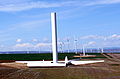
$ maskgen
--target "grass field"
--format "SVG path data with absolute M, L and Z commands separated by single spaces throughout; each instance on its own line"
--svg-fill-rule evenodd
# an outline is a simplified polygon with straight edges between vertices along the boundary
M 52 60 L 52 53 L 42 53 L 38 54 L 0 54 L 0 60 L 44 60 L 42 59 L 47 60 Z M 74 59 L 73 56 L 77 54 L 74 53 L 59 53 L 58 56 L 59 61 L 60 60 L 64 60 L 66 55 L 67 56 L 68 56 L 69 59 Z M 95 58 L 106 58 L 104 56 L 99 53 L 87 53 L 90 55 L 95 55 L 98 57 L 92 57 L 93 60 Z M 91 58 L 87 57 L 89 58 L 85 58 L 87 59 L 91 59 Z M 84 58 L 83 57 L 83 59 L 84 59 Z

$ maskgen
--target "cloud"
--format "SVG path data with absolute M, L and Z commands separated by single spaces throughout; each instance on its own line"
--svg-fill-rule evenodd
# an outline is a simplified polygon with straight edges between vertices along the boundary
M 42 19 L 38 20 L 35 20 L 22 22 L 9 25 L 10 26 L 4 29 L 1 29 L 0 32 L 0 39 L 1 37 L 0 42 L 5 43 L 5 42 L 15 40 L 17 43 L 19 41 L 20 43 L 20 39 L 17 38 L 23 38 L 24 35 L 25 36 L 29 35 L 27 33 L 31 34 L 35 32 L 33 31 L 35 31 L 39 30 L 37 29 L 42 30 L 43 27 L 46 28 L 48 27 L 45 27 L 49 25 L 48 19 Z M 23 34 L 23 37 L 22 35 L 20 34 Z
M 10 38 L 12 33 L 15 32 L 17 33 L 19 31 L 25 31 L 23 32 L 29 31 L 27 30 L 33 31 L 34 28 L 35 30 L 39 28 L 40 29 L 42 27 L 47 25 L 48 21 L 48 19 L 41 19 L 39 20 L 35 20 L 23 22 L 17 23 L 12 25 L 11 24 L 9 28 L 1 30 L 0 31 L 1 36 L 0 37 L 3 36 L 8 37 Z M 21 29 L 23 30 L 20 30 Z M 7 36 L 5 36 L 5 35 L 6 35 Z
M 36 47 L 46 47 L 51 46 L 51 43 L 39 43 L 34 46 Z
M 107 37 L 106 40 L 111 40 L 109 39 L 115 40 L 116 38 L 116 40 L 119 39 L 120 39 L 120 35 L 116 34 L 114 34 L 112 35 Z
M 41 48 L 42 48 L 42 51 L 46 50 L 50 50 L 51 44 L 52 43 L 39 43 L 35 44 L 29 43 L 19 43 L 21 44 L 17 44 L 13 46 L 11 46 L 11 49 L 18 50 L 29 50 L 27 49 L 32 50 L 37 50 Z
M 38 39 L 32 39 L 33 42 L 38 42 Z
M 113 4 L 120 3 L 120 0 L 84 0 L 86 1 L 81 0 L 77 1 L 79 0 L 73 0 L 75 1 L 69 0 L 65 0 L 61 1 L 63 0 L 59 1 L 40 1 L 26 0 L 1 0 L 0 3 L 0 11 L 9 12 L 23 11 L 32 9 L 37 8 L 55 8 L 60 7 L 75 6 L 79 6 L 77 7 L 86 6 L 91 6 L 98 5 L 109 4 Z
M 93 35 L 89 35 L 80 37 L 80 39 L 93 39 L 100 40 L 101 39 L 106 41 L 109 40 L 115 40 L 120 39 L 120 35 L 116 34 L 112 34 L 114 35 L 107 36 L 103 36 Z
M 22 11 L 31 9 L 36 8 L 50 8 L 57 7 L 66 6 L 70 6 L 70 4 L 71 4 L 75 1 L 71 1 L 57 2 L 52 3 L 54 2 L 47 2 L 43 1 L 45 2 L 41 1 L 30 1 L 16 2 L 4 3 L 4 0 L 3 2 L 2 0 L 3 4 L 1 3 L 0 7 L 0 11 L 4 11 L 7 12 L 14 11 L 12 12 L 17 11 Z
M 42 26 L 48 23 L 50 21 L 47 19 L 39 19 L 41 20 L 36 20 L 25 22 L 20 23 L 13 25 L 16 27 L 13 27 L 18 29 L 19 26 L 19 28 L 30 29 L 34 29 L 36 27 L 40 27 L 40 24 Z
M 87 6 L 99 5 L 108 4 L 113 4 L 120 3 L 120 0 L 94 0 L 96 1 L 91 1 L 91 2 L 84 4 Z
M 120 38 L 120 35 L 114 34 L 111 36 L 109 37 L 113 38 Z
M 87 44 L 89 45 L 96 44 L 96 42 L 94 41 L 92 41 Z
M 17 39 L 16 42 L 21 42 L 23 40 L 21 39 Z
M 29 47 L 33 47 L 33 45 L 29 43 L 20 43 L 22 44 L 17 44 L 13 47 L 18 48 Z
M 95 47 L 109 47 L 110 45 L 111 47 L 119 46 L 120 43 L 120 35 L 119 34 L 113 34 L 108 36 L 99 36 L 99 35 L 87 35 L 87 36 L 80 37 L 81 40 L 88 41 L 88 40 L 93 40 L 89 42 L 84 44 L 84 46 L 95 46 Z M 94 41 L 93 41 L 94 40 Z
M 49 42 L 49 39 L 47 38 L 43 38 L 43 42 Z
M 83 45 L 86 46 L 97 44 L 96 43 L 95 41 L 91 41 L 86 44 Z
M 80 37 L 80 39 L 105 39 L 105 37 L 104 36 L 92 35 L 88 35 L 86 36 Z

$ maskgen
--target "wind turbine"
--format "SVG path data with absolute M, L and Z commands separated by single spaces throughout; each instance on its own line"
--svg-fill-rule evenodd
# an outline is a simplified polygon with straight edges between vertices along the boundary
M 102 47 L 101 49 L 101 53 L 104 53 L 104 49 Z
M 28 49 L 30 49 L 28 45 L 27 50 L 27 54 L 31 53 L 30 52 L 30 50 Z
M 38 43 L 39 44 L 40 43 L 38 39 L 33 39 L 32 41 L 36 43 L 37 44 Z M 38 44 L 38 52 L 39 54 L 41 49 L 39 45 Z
M 63 53 L 63 46 L 61 41 L 60 44 L 61 53 Z
M 75 53 L 77 54 L 78 53 L 77 50 L 77 39 L 74 39 L 75 47 Z
M 85 48 L 83 44 L 83 56 L 85 56 Z
M 63 41 L 61 42 L 62 46 L 62 53 L 64 53 L 64 49 L 63 49 L 65 45 Z
M 57 46 L 57 33 L 56 18 L 56 13 L 51 13 L 51 17 L 52 31 L 52 45 L 53 57 L 53 61 L 16 61 L 16 63 L 27 63 L 27 66 L 30 67 L 64 67 L 69 63 L 74 64 L 72 65 L 77 65 L 88 64 L 93 63 L 104 62 L 104 60 L 93 60 L 89 61 L 91 60 L 85 61 L 84 61 L 70 60 L 70 61 L 66 58 L 68 57 L 65 57 L 65 61 L 58 61 Z
M 68 54 L 70 51 L 70 43 L 69 45 L 70 41 L 71 40 L 67 39 L 68 47 Z

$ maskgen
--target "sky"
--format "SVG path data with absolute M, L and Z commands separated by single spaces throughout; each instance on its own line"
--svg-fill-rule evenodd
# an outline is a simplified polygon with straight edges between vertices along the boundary
M 0 51 L 11 51 L 18 50 L 16 51 L 27 50 L 37 50 L 46 51 L 51 50 L 51 28 L 50 13 L 52 12 L 56 12 L 57 14 L 57 18 L 58 48 L 60 50 L 67 50 L 69 45 L 70 50 L 71 49 L 75 49 L 75 45 L 80 50 L 83 46 L 87 48 L 93 48 L 114 47 L 120 47 L 120 30 L 119 32 L 120 26 L 120 0 L 0 0 Z

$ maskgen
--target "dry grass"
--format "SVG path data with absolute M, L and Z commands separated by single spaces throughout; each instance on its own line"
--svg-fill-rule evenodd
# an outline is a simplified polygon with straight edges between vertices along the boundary
M 11 68 L 1 67 L 0 70 L 0 79 L 119 79 L 120 77 L 120 66 L 103 66 L 105 67 L 99 66 L 90 66 L 87 65 L 83 66 L 69 67 L 65 68 L 67 67 L 61 68 L 29 68 L 23 69 Z
M 27 65 L 22 63 L 17 63 L 11 62 L 13 63 L 0 63 L 0 66 L 3 67 L 13 68 L 22 69 L 27 68 Z

